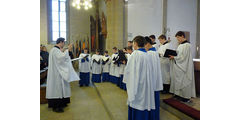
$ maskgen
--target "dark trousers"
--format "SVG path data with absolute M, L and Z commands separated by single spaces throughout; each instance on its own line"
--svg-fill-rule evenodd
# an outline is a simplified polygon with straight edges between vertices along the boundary
M 163 91 L 164 91 L 168 93 L 169 93 L 170 85 L 171 84 L 163 84 Z
M 62 98 L 56 99 L 48 99 L 48 107 L 51 108 L 62 108 L 66 106 L 67 106 L 68 103 L 70 103 L 70 97 L 66 98 Z
M 84 85 L 88 86 L 90 82 L 90 73 L 89 72 L 87 73 L 80 72 L 80 76 L 79 85 Z

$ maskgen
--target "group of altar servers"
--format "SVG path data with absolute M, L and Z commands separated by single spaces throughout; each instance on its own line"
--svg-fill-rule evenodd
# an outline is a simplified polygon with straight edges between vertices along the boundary
M 100 55 L 100 51 L 96 49 L 96 53 L 91 56 L 88 52 L 88 50 L 89 49 L 85 48 L 83 53 L 80 54 L 79 59 L 79 70 L 80 74 L 79 86 L 89 86 L 90 82 L 90 73 L 92 73 L 92 77 L 91 81 L 95 83 L 106 82 L 111 82 L 115 84 L 119 87 L 125 90 L 126 90 L 126 86 L 125 83 L 122 82 L 123 78 L 124 71 L 127 61 L 128 58 L 132 52 L 132 48 L 131 46 L 127 48 L 126 48 L 123 50 L 119 50 L 115 47 L 112 48 L 113 52 L 112 56 L 110 56 L 108 55 L 108 51 L 104 51 L 104 55 Z
M 166 49 L 169 49 L 169 43 L 166 39 L 166 35 L 159 35 L 159 41 L 155 40 L 155 36 L 144 37 L 142 36 L 137 36 L 130 42 L 126 50 L 119 50 L 119 52 L 115 46 L 113 49 L 113 53 L 110 58 L 107 51 L 105 51 L 103 57 L 98 49 L 94 55 L 90 56 L 87 49 L 79 56 L 79 66 L 80 78 L 76 77 L 76 72 L 73 70 L 67 50 L 65 52 L 58 46 L 65 43 L 57 40 L 57 45 L 50 51 L 49 60 L 49 68 L 47 82 L 47 98 L 49 102 L 49 107 L 53 107 L 53 110 L 57 112 L 62 112 L 67 103 L 70 103 L 69 98 L 71 93 L 69 82 L 75 80 L 79 80 L 79 86 L 88 86 L 90 82 L 90 71 L 92 74 L 92 82 L 108 81 L 116 84 L 123 89 L 127 90 L 128 100 L 127 98 L 128 110 L 128 120 L 159 120 L 160 118 L 159 114 L 160 102 L 160 91 L 164 93 L 170 92 L 174 94 L 176 98 L 184 102 L 188 102 L 192 97 L 196 97 L 193 67 L 193 63 L 191 53 L 191 44 L 186 40 L 184 32 L 180 31 L 175 34 L 179 44 L 176 50 L 177 56 L 168 55 L 168 57 L 164 57 Z

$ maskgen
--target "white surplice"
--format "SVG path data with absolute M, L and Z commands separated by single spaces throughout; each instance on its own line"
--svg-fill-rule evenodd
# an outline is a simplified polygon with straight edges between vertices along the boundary
M 108 62 L 106 62 L 103 66 L 102 64 L 103 73 L 109 73 L 110 70 L 111 58 L 108 54 L 108 56 L 102 56 L 102 60 L 104 61 L 108 61 L 106 60 L 109 59 Z
M 91 71 L 90 66 L 91 61 L 91 57 L 90 54 L 81 53 L 79 57 L 80 58 L 79 61 L 79 72 L 87 73 Z M 87 59 L 88 57 L 88 61 L 85 59 L 83 58 L 87 56 L 88 55 Z M 82 59 L 86 60 L 83 62 L 82 61 L 81 63 Z
M 159 40 L 155 40 L 155 43 L 157 43 L 152 46 L 155 47 L 157 51 L 158 51 L 158 50 L 160 47 L 160 41 Z
M 124 71 L 124 75 L 123 82 L 126 83 L 128 98 L 127 102 L 130 107 L 140 110 L 146 110 L 150 111 L 151 109 L 155 109 L 154 89 L 152 79 L 152 70 L 150 62 L 151 62 L 149 56 L 146 51 L 144 52 L 138 49 L 134 51 L 128 61 Z
M 53 47 L 50 52 L 49 55 L 49 62 L 47 79 L 46 96 L 47 99 L 51 99 L 66 98 L 71 96 L 71 93 L 70 82 L 80 80 L 80 79 L 77 74 L 73 68 L 69 54 L 68 50 L 67 50 L 64 52 L 60 51 L 60 49 L 56 47 Z
M 155 91 L 159 91 L 163 90 L 163 83 L 162 78 L 161 65 L 159 55 L 155 48 L 153 47 L 154 48 L 150 48 L 149 51 L 146 52 L 149 54 L 149 58 L 151 59 L 150 63 L 152 66 L 153 71 L 152 73 L 153 79 L 152 79 L 154 86 L 155 84 L 154 89 Z
M 158 51 L 158 52 L 160 55 L 161 68 L 162 72 L 163 83 L 166 84 L 170 84 L 170 71 L 169 58 L 163 57 L 166 50 L 167 49 L 169 49 L 169 43 L 166 43 L 162 45 L 161 46 Z
M 102 56 L 100 55 L 94 54 L 92 57 L 91 63 L 92 69 L 92 73 L 95 74 L 101 74 L 102 70 L 102 64 L 101 66 L 102 62 L 101 59 L 102 61 Z M 100 64 L 98 64 L 95 62 L 92 61 L 94 60 L 98 61 L 96 62 L 100 61 Z
M 182 97 L 187 98 L 196 97 L 195 85 L 194 72 L 193 60 L 191 52 L 191 47 L 190 43 L 185 43 L 187 42 L 180 44 L 177 49 L 177 56 L 176 56 L 173 58 L 175 59 L 170 61 L 171 66 L 170 69 L 171 81 L 170 88 L 170 92 Z
M 112 54 L 111 58 L 111 62 L 110 67 L 109 75 L 114 76 L 115 72 L 115 70 L 116 64 L 115 66 L 114 61 L 115 63 L 114 58 L 117 58 L 118 54 L 117 53 L 113 53 L 115 54 Z

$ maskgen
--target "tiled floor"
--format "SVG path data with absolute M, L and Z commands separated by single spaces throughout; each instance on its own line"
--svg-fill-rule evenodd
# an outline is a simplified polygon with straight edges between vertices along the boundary
M 56 113 L 47 107 L 47 104 L 41 104 L 40 107 L 40 119 L 43 120 L 127 120 L 127 103 L 126 105 L 127 96 L 126 92 L 122 90 L 115 85 L 111 83 L 95 83 L 96 88 L 92 86 L 93 87 L 78 87 L 78 82 L 72 82 L 71 85 L 72 92 L 71 103 L 64 109 L 65 113 Z M 160 108 L 160 114 L 161 120 L 180 120 L 177 117 L 165 110 Z M 164 95 L 163 97 L 168 97 Z

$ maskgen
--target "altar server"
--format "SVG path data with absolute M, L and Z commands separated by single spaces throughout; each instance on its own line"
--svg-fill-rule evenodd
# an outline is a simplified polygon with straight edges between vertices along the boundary
M 119 77 L 117 78 L 118 82 L 117 80 L 117 84 L 122 90 L 123 88 L 123 84 L 124 86 L 122 79 L 123 81 L 123 77 L 125 66 L 127 62 L 127 58 L 124 52 L 122 51 L 124 50 L 119 50 L 118 59 L 116 60 L 117 66 L 119 69 Z
M 107 49 L 104 53 L 104 56 L 102 56 L 102 70 L 103 68 L 102 77 L 102 81 L 104 82 L 108 82 L 109 80 L 109 73 L 111 61 L 110 55 L 109 57 Z
M 100 54 L 100 50 L 96 50 L 96 54 L 93 55 L 92 58 L 91 64 L 92 68 L 92 82 L 95 82 L 100 83 L 101 81 L 101 77 L 102 67 L 101 63 L 102 57 Z
M 167 57 L 163 57 L 166 50 L 167 49 L 169 49 L 169 44 L 167 40 L 166 41 L 166 36 L 164 35 L 160 35 L 158 39 L 159 39 L 161 46 L 158 51 L 160 57 L 161 67 L 163 82 L 163 88 L 164 88 L 162 93 L 164 94 L 169 93 L 170 85 L 170 70 L 169 59 Z
M 150 63 L 151 63 L 153 72 L 151 73 L 153 78 L 152 79 L 153 85 L 154 83 L 155 99 L 155 108 L 157 109 L 153 110 L 153 115 L 155 115 L 155 116 L 154 120 L 159 120 L 160 118 L 160 114 L 159 116 L 160 110 L 160 91 L 163 90 L 162 74 L 161 69 L 161 65 L 159 56 L 158 52 L 157 52 L 155 47 L 152 46 L 153 43 L 152 42 L 150 38 L 149 37 L 145 37 L 146 42 L 145 46 L 145 50 L 146 48 L 148 55 L 149 53 L 149 58 L 151 59 Z
M 132 41 L 128 41 L 127 46 L 129 47 L 133 47 L 133 42 Z
M 70 82 L 72 81 L 79 80 L 79 78 L 77 74 L 74 70 L 72 65 L 68 50 L 63 51 L 63 48 L 65 44 L 64 40 L 66 40 L 63 38 L 58 38 L 56 42 L 56 46 L 53 47 L 50 52 L 49 57 L 49 62 L 47 80 L 46 93 L 46 97 L 48 100 L 48 107 L 53 109 L 54 112 L 64 112 L 63 107 L 66 107 L 68 103 L 70 103 L 71 90 L 70 86 Z M 68 49 L 71 49 L 72 47 L 71 43 L 68 47 Z
M 91 69 L 90 68 L 91 58 L 89 52 L 88 54 L 88 49 L 86 48 L 84 48 L 84 53 L 81 53 L 79 57 L 80 58 L 79 60 L 79 64 L 80 78 L 81 80 L 79 82 L 79 86 L 81 86 L 86 85 L 84 86 L 89 86 L 90 80 L 90 73 Z
M 176 51 L 177 52 L 177 56 L 170 56 L 170 60 L 171 60 L 173 66 L 172 67 L 170 91 L 171 92 L 176 95 L 180 97 L 183 102 L 189 102 L 191 97 L 196 97 L 195 85 L 194 74 L 193 60 L 191 52 L 191 44 L 186 40 L 184 32 L 180 31 L 178 32 L 177 32 L 175 36 L 177 39 L 179 43 L 179 45 Z
M 152 40 L 153 46 L 154 48 L 155 46 L 156 50 L 158 50 L 160 46 L 160 41 L 158 39 L 157 41 L 155 35 L 151 35 L 148 37 Z
M 126 52 L 125 55 L 127 59 L 127 62 L 129 60 L 130 56 L 131 55 L 133 51 L 132 50 L 132 46 L 130 46 L 126 48 Z M 124 73 L 125 68 L 127 63 L 124 63 L 124 67 L 122 71 L 123 73 L 122 77 L 121 75 L 120 78 L 121 82 L 122 80 L 122 89 L 126 91 L 127 90 L 126 85 L 123 81 Z
M 132 51 L 134 51 L 133 45 L 133 41 L 128 41 L 127 47 L 128 45 L 128 47 L 132 47 Z
M 127 47 L 127 53 L 128 55 L 127 56 L 131 55 L 133 51 L 132 47 Z
M 140 36 L 138 36 L 134 38 L 133 43 L 134 49 L 135 49 L 127 63 L 124 73 L 124 77 L 123 80 L 126 84 L 127 88 L 128 100 L 127 98 L 128 108 L 128 120 L 151 120 L 155 118 L 155 117 L 152 113 L 152 112 L 155 108 L 154 91 L 154 87 L 152 81 L 152 65 L 150 64 L 151 60 L 144 47 L 145 41 L 144 37 Z
M 112 51 L 113 53 L 111 57 L 111 61 L 109 75 L 110 82 L 115 83 L 115 76 L 114 78 L 116 64 L 114 64 L 116 60 L 118 55 L 117 50 L 119 50 L 115 47 L 113 47 Z

